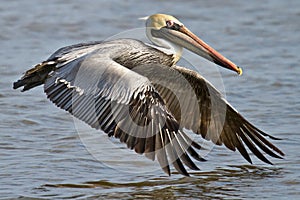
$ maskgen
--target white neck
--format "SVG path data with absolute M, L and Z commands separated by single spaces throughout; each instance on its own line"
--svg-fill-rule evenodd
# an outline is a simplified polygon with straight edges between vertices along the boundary
M 149 44 L 149 46 L 151 46 L 167 54 L 168 55 L 173 55 L 173 60 L 174 64 L 178 62 L 178 61 L 181 57 L 183 49 L 181 46 L 177 45 L 166 40 L 160 39 L 162 38 L 153 37 L 151 34 L 151 28 L 147 28 L 147 29 L 146 33 L 148 38 L 153 44 L 154 45 Z

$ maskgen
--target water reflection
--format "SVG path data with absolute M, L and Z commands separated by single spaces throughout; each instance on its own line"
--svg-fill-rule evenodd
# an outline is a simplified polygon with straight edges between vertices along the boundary
M 261 167 L 250 165 L 231 165 L 226 168 L 216 168 L 215 171 L 191 173 L 191 177 L 183 177 L 174 173 L 171 177 L 148 178 L 144 177 L 147 181 L 125 182 L 120 183 L 107 180 L 88 181 L 81 183 L 48 184 L 43 186 L 43 188 L 78 188 L 82 189 L 97 188 L 101 189 L 98 194 L 92 195 L 92 199 L 101 197 L 104 198 L 113 198 L 111 197 L 142 199 L 158 199 L 199 198 L 203 199 L 243 198 L 241 191 L 248 187 L 251 184 L 253 188 L 253 182 L 260 180 L 265 181 L 267 185 L 269 178 L 279 177 L 283 177 L 283 171 L 281 168 L 269 167 Z

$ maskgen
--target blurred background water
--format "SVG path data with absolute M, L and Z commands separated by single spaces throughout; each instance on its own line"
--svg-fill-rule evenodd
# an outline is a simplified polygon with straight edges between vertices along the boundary
M 295 199 L 300 197 L 300 156 L 299 152 L 300 108 L 300 56 L 300 1 L 285 1 L 276 0 L 243 2 L 239 1 L 198 1 L 194 0 L 172 1 L 104 0 L 100 1 L 66 0 L 41 1 L 37 0 L 18 1 L 14 0 L 2 0 L 0 4 L 0 104 L 1 111 L 0 120 L 0 199 L 117 199 L 222 199 L 261 198 L 278 199 Z M 220 70 L 227 98 L 243 115 L 260 128 L 273 135 L 284 139 L 279 141 L 274 141 L 286 154 L 284 161 L 272 159 L 275 165 L 271 166 L 256 160 L 254 165 L 250 165 L 237 153 L 231 152 L 222 147 L 216 147 L 206 156 L 208 162 L 198 164 L 203 171 L 192 173 L 192 177 L 183 177 L 177 174 L 168 177 L 153 163 L 148 165 L 154 170 L 144 171 L 138 168 L 132 173 L 128 170 L 118 170 L 94 158 L 79 138 L 73 118 L 65 112 L 57 108 L 45 98 L 42 87 L 23 93 L 12 90 L 12 82 L 18 79 L 22 73 L 33 65 L 43 60 L 60 47 L 85 41 L 103 40 L 113 35 L 130 29 L 143 27 L 145 23 L 137 19 L 155 13 L 167 13 L 176 16 L 190 29 L 226 56 L 244 68 L 244 76 L 238 77 L 227 70 Z M 93 132 L 104 135 L 103 140 L 108 140 L 103 153 L 108 158 L 120 157 L 126 159 L 129 154 L 136 155 L 129 150 L 119 150 L 102 132 Z M 202 59 L 185 52 L 185 58 L 196 66 Z M 200 65 L 204 75 L 211 73 L 204 66 Z M 102 140 L 98 145 L 104 145 Z M 136 158 L 143 159 L 142 155 Z

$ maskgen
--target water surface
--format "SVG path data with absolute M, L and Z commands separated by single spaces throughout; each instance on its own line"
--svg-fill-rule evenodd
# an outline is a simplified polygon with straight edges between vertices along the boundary
M 234 1 L 117 1 L 67 1 L 63 0 L 49 1 L 28 0 L 24 1 L 9 0 L 0 2 L 0 73 L 0 105 L 1 109 L 0 122 L 0 159 L 0 198 L 73 199 L 186 199 L 239 199 L 243 198 L 294 199 L 300 196 L 300 158 L 299 154 L 300 94 L 300 56 L 300 18 L 299 1 L 252 1 L 245 4 Z M 238 154 L 221 147 L 216 148 L 206 156 L 208 162 L 198 164 L 202 170 L 192 173 L 192 177 L 183 177 L 177 174 L 168 177 L 152 162 L 148 165 L 134 171 L 125 164 L 116 169 L 96 159 L 89 152 L 81 141 L 72 117 L 49 102 L 40 87 L 25 93 L 12 90 L 12 82 L 18 79 L 22 73 L 33 65 L 45 59 L 53 52 L 60 47 L 84 41 L 102 40 L 126 30 L 143 27 L 143 22 L 136 19 L 157 12 L 168 13 L 176 16 L 195 33 L 222 53 L 244 68 L 244 75 L 239 77 L 226 70 L 220 70 L 227 98 L 244 116 L 260 128 L 273 135 L 284 139 L 279 141 L 274 141 L 286 154 L 284 161 L 272 159 L 275 165 L 271 166 L 254 159 L 254 165 L 250 165 Z M 102 137 L 109 142 L 99 141 L 106 149 L 102 154 L 108 158 L 121 158 L 118 165 L 134 152 L 116 147 L 116 141 Z M 184 53 L 186 59 L 203 70 L 202 74 L 213 82 L 213 68 L 209 69 L 203 60 L 188 53 Z M 94 134 L 103 134 L 96 132 L 90 131 Z M 140 160 L 145 158 L 136 156 Z

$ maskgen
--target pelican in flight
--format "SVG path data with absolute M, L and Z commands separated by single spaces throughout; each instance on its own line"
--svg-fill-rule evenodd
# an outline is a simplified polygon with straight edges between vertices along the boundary
M 119 138 L 122 143 L 126 143 L 128 148 L 153 160 L 157 160 L 163 171 L 169 175 L 171 174 L 170 164 L 180 173 L 189 176 L 186 166 L 192 170 L 199 170 L 194 161 L 206 161 L 197 151 L 202 146 L 191 137 L 191 131 L 218 145 L 224 145 L 232 151 L 238 150 L 247 161 L 252 163 L 249 153 L 249 150 L 262 161 L 271 164 L 266 155 L 281 159 L 284 153 L 266 138 L 277 139 L 254 126 L 236 111 L 210 83 L 195 71 L 176 65 L 181 56 L 183 48 L 188 50 L 220 66 L 236 72 L 240 76 L 243 70 L 219 53 L 195 35 L 178 20 L 172 16 L 164 14 L 154 14 L 146 18 L 146 35 L 152 44 L 146 44 L 136 39 L 118 39 L 109 41 L 82 43 L 64 47 L 58 50 L 47 59 L 26 72 L 20 79 L 13 84 L 14 89 L 23 87 L 22 92 L 40 85 L 44 85 L 44 91 L 49 99 L 58 107 L 65 110 L 92 127 L 103 131 L 111 137 Z

